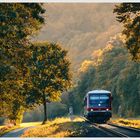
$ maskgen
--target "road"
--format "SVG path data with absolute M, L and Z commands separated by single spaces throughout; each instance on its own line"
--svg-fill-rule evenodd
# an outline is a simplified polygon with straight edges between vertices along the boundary
M 41 124 L 43 122 L 24 122 L 26 123 L 22 123 L 20 126 L 22 127 L 18 129 L 16 129 L 7 133 L 2 136 L 3 137 L 20 137 L 24 132 L 26 130 L 29 128 L 31 128 Z
M 24 132 L 26 130 L 31 127 L 28 127 L 24 128 L 20 128 L 9 132 L 1 136 L 4 137 L 20 137 Z

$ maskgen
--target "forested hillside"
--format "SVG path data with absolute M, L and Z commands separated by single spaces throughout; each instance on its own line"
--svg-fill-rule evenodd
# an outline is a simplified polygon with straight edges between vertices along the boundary
M 47 40 L 51 42 L 59 42 L 68 52 L 71 62 L 71 67 L 75 74 L 77 75 L 77 68 L 79 68 L 82 62 L 86 59 L 90 58 L 92 51 L 100 48 L 104 48 L 105 45 L 108 40 L 117 33 L 120 32 L 121 27 L 117 21 L 115 19 L 115 14 L 113 14 L 113 12 L 114 4 L 71 4 L 52 4 L 51 3 L 44 5 L 46 9 L 47 9 L 45 17 L 46 18 L 46 22 L 38 36 L 37 36 L 35 40 Z
M 73 105 L 74 108 L 76 113 L 82 113 L 83 109 L 83 98 L 87 92 L 93 89 L 103 89 L 111 91 L 114 98 L 113 103 L 113 109 L 114 115 L 120 114 L 118 115 L 121 116 L 130 117 L 139 116 L 140 114 L 139 110 L 140 102 L 140 89 L 139 91 L 140 83 L 140 64 L 137 62 L 133 62 L 130 58 L 127 51 L 123 46 L 124 46 L 123 42 L 123 38 L 120 34 L 118 35 L 117 35 L 108 42 L 105 48 L 99 50 L 93 53 L 93 55 L 91 59 L 85 62 L 83 62 L 83 64 L 80 70 L 81 70 L 81 77 L 77 85 L 73 91 L 72 90 Z M 79 106 L 76 105 L 78 104 Z

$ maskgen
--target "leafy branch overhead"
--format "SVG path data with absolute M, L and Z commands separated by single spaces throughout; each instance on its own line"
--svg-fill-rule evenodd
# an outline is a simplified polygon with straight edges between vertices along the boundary
M 28 63 L 31 56 L 31 53 L 29 48 L 30 40 L 31 35 L 34 35 L 37 30 L 40 29 L 41 25 L 44 23 L 44 19 L 42 15 L 45 11 L 42 6 L 41 4 L 33 3 L 1 3 L 0 6 L 0 115 L 16 121 L 15 124 L 20 123 L 24 111 L 27 106 L 26 102 L 26 98 L 28 98 L 29 91 L 31 90 L 32 86 L 32 84 L 30 78 L 30 70 L 28 66 Z
M 114 13 L 118 14 L 117 15 L 116 18 L 118 19 L 116 20 L 123 24 L 123 29 L 122 33 L 125 35 L 126 41 L 125 45 L 127 49 L 128 49 L 132 56 L 132 59 L 136 61 L 139 61 L 140 59 L 140 3 L 124 3 L 116 5 L 115 10 L 114 8 Z

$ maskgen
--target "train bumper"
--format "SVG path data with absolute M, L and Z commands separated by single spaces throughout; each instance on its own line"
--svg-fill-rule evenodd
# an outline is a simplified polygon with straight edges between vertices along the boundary
M 87 117 L 89 118 L 93 117 L 91 118 L 101 118 L 108 119 L 112 117 L 112 113 L 109 111 L 99 111 L 101 112 L 95 111 L 90 111 L 89 113 L 88 111 Z

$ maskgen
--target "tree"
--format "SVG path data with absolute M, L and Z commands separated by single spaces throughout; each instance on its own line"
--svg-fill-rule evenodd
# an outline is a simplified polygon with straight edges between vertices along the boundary
M 41 25 L 44 23 L 44 19 L 41 15 L 45 12 L 41 4 L 31 3 L 3 3 L 5 4 L 0 4 L 0 71 L 1 75 L 0 82 L 1 93 L 0 98 L 0 103 L 3 108 L 0 110 L 1 114 L 7 117 L 15 122 L 15 124 L 19 124 L 20 123 L 22 119 L 21 118 L 24 110 L 27 106 L 26 101 L 26 97 L 27 99 L 29 91 L 31 88 L 32 84 L 31 84 L 29 68 L 28 67 L 28 62 L 31 56 L 31 53 L 29 48 L 30 40 L 30 36 L 35 34 L 36 31 L 40 29 Z M 5 107 L 6 109 L 8 111 L 5 111 Z
M 70 87 L 71 83 L 71 75 L 69 70 L 69 66 L 70 64 L 67 58 L 66 57 L 67 52 L 61 48 L 58 44 L 49 43 L 43 42 L 45 43 L 38 43 L 34 44 L 31 48 L 32 52 L 32 57 L 30 61 L 31 76 L 33 84 L 34 90 L 38 91 L 38 97 L 36 97 L 36 100 L 40 99 L 40 103 L 44 105 L 44 118 L 43 125 L 47 120 L 46 109 L 46 102 L 50 101 L 48 102 L 56 101 L 60 100 L 61 93 L 63 92 Z
M 130 117 L 134 116 L 138 116 L 140 115 L 139 111 L 140 101 L 139 86 L 140 80 L 139 74 L 140 66 L 137 62 L 132 63 L 131 61 L 130 63 L 126 65 L 126 66 L 121 72 L 118 78 L 118 80 L 116 86 L 118 94 L 120 97 L 120 101 L 122 108 L 122 115 L 125 116 Z
M 41 23 L 44 23 L 44 19 L 41 14 L 42 14 L 46 11 L 42 8 L 41 4 L 31 3 L 21 3 L 23 4 L 15 3 L 2 3 L 4 4 L 0 4 L 0 44 L 5 46 L 5 45 L 9 47 L 10 48 L 14 47 L 15 45 L 19 47 L 22 45 L 26 44 L 29 40 L 27 37 L 34 34 L 40 27 Z
M 123 28 L 124 28 L 122 32 L 125 36 L 126 37 L 126 41 L 125 45 L 126 47 L 129 51 L 132 56 L 132 59 L 136 61 L 140 61 L 140 21 L 139 23 L 140 19 L 140 3 L 121 3 L 123 4 L 116 5 L 116 7 L 114 9 L 114 13 L 118 14 L 117 15 L 117 20 L 121 23 L 123 24 Z

